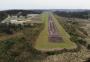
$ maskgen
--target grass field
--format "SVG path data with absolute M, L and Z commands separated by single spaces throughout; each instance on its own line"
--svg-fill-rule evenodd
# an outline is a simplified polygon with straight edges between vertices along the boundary
M 38 49 L 42 50 L 45 49 L 51 49 L 64 48 L 75 48 L 76 46 L 74 42 L 73 44 L 72 40 L 71 42 L 69 38 L 70 38 L 70 37 L 64 29 L 58 22 L 53 15 L 52 13 L 52 17 L 54 18 L 54 21 L 59 31 L 60 36 L 62 36 L 63 40 L 64 41 L 60 43 L 56 43 L 50 42 L 48 40 L 48 17 L 49 13 L 43 13 L 42 15 L 42 19 L 45 23 L 45 25 L 44 29 L 40 34 L 35 44 L 35 48 Z

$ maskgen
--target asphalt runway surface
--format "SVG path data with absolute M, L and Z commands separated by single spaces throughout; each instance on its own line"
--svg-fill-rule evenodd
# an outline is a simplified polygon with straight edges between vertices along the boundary
M 59 32 L 56 25 L 55 24 L 53 17 L 49 15 L 48 20 L 48 27 L 49 39 L 50 42 L 59 42 L 63 39 L 62 38 L 59 34 Z

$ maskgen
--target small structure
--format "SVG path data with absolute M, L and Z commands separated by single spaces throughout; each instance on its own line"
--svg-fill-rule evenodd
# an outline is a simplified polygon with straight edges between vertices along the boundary
M 34 17 L 38 15 L 39 14 L 28 14 L 27 17 Z
M 31 22 L 31 20 L 29 19 L 25 19 L 25 17 L 23 16 L 18 17 L 16 16 L 8 16 L 6 19 L 1 22 L 1 23 L 5 23 L 9 24 L 7 23 L 16 24 L 22 24 Z
M 15 24 L 28 25 L 28 24 L 32 26 L 36 25 L 34 24 L 40 24 L 44 22 L 42 21 L 41 21 L 40 17 L 36 16 L 39 14 L 28 14 L 27 16 L 29 17 L 25 17 L 21 15 L 19 17 L 17 16 L 9 16 L 4 20 L 0 23 L 6 23 L 7 24 L 12 23 L 10 24 Z

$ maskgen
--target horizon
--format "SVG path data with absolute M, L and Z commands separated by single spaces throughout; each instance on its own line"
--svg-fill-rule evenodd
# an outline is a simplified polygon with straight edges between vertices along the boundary
M 80 12 L 85 11 L 89 11 L 90 9 L 7 9 L 3 10 L 0 10 L 0 11 L 4 11 L 13 10 L 27 10 L 25 11 L 29 10 L 33 11 L 34 10 L 39 10 L 44 11 L 42 10 L 47 11 L 60 11 L 73 12 Z

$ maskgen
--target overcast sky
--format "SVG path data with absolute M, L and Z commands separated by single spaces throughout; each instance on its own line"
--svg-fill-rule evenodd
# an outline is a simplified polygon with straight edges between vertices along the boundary
M 0 10 L 11 9 L 90 9 L 90 0 L 0 0 Z

